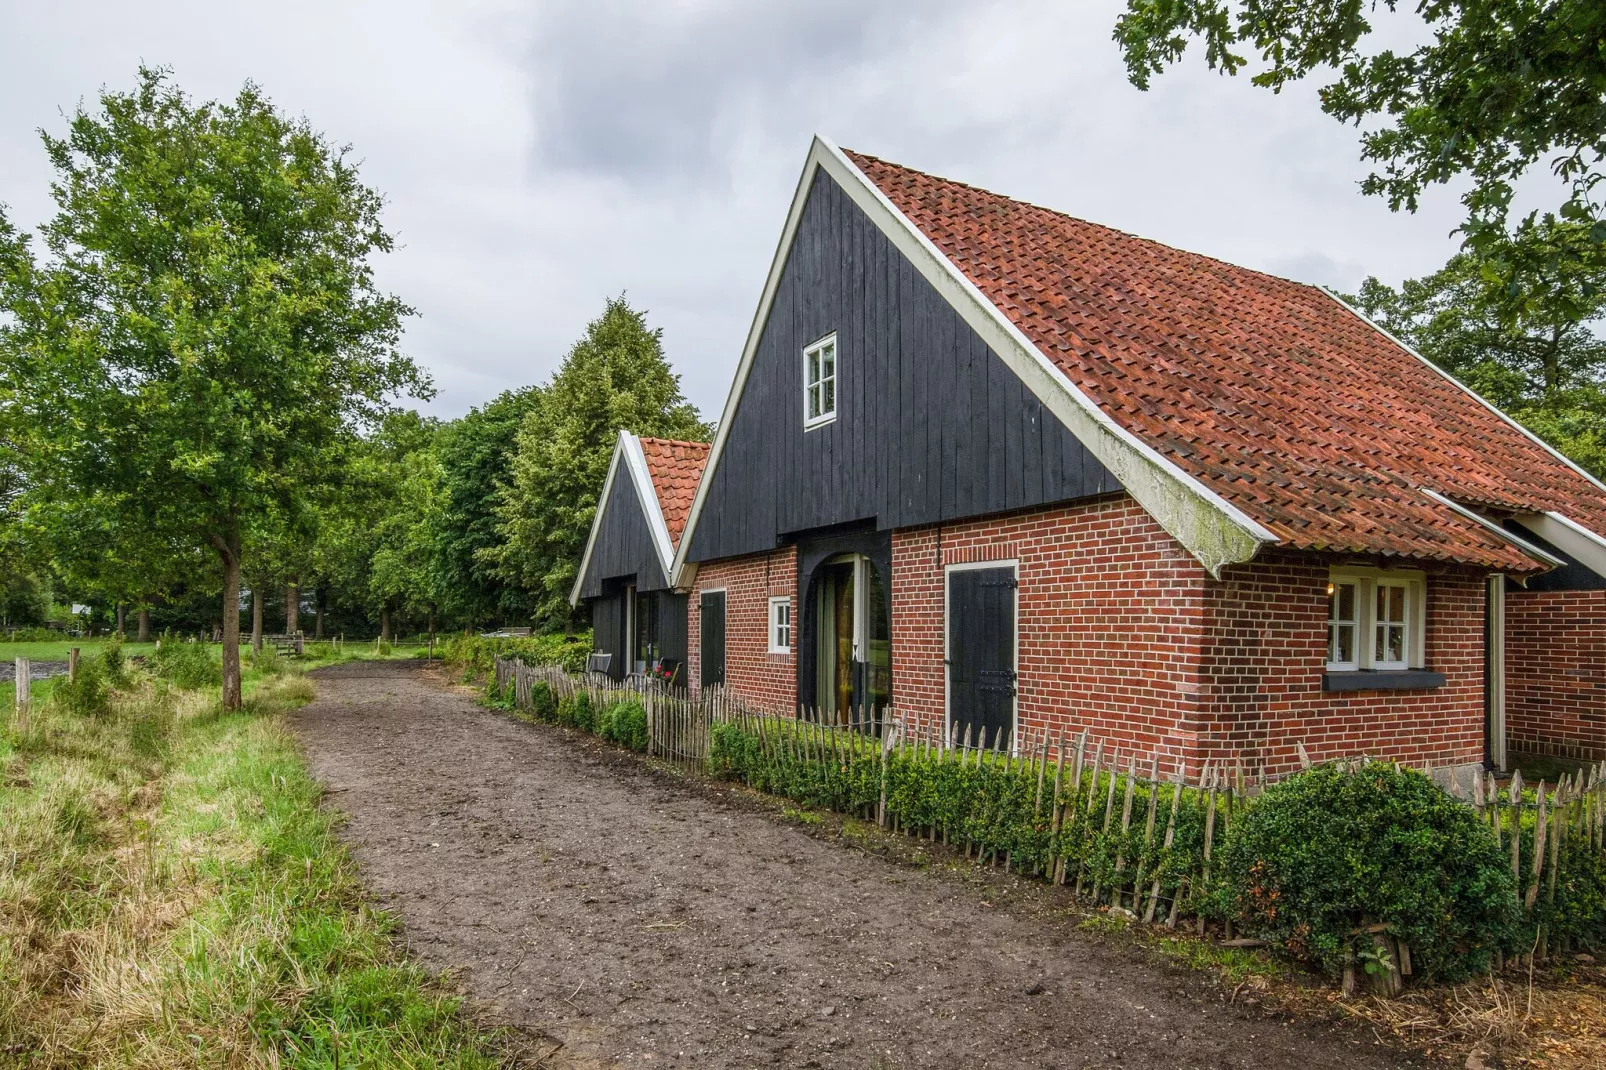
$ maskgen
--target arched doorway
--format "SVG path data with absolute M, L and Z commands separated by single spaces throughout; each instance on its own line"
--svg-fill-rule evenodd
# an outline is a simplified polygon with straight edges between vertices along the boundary
M 864 554 L 849 552 L 832 555 L 815 567 L 807 586 L 804 620 L 807 635 L 801 652 L 807 660 L 800 668 L 805 678 L 801 691 L 808 714 L 828 723 L 851 724 L 874 719 L 875 712 L 887 709 L 891 699 L 890 616 L 886 582 L 876 564 Z

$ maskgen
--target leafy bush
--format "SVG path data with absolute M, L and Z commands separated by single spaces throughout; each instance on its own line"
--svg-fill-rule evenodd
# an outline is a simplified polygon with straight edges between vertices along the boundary
M 99 656 L 105 668 L 107 680 L 112 687 L 126 687 L 128 683 L 128 665 L 122 647 L 121 639 L 111 638 L 102 646 Z
M 544 681 L 536 681 L 531 684 L 530 697 L 530 712 L 534 720 L 549 723 L 556 721 L 558 704 L 549 685 Z
M 580 729 L 589 732 L 596 731 L 596 712 L 593 708 L 589 696 L 582 691 L 560 701 L 556 705 L 555 722 L 561 725 Z
M 496 657 L 515 657 L 531 665 L 556 664 L 573 673 L 583 672 L 592 650 L 592 634 L 588 631 L 571 635 L 547 634 L 523 638 L 492 638 L 475 635 L 456 635 L 445 640 L 440 649 L 445 662 L 460 666 L 467 677 L 478 677 L 490 671 Z
M 205 644 L 184 642 L 165 637 L 156 650 L 146 661 L 147 668 L 157 677 L 183 689 L 197 689 L 221 686 L 221 665 L 213 658 L 211 648 Z
M 628 702 L 620 701 L 608 706 L 599 718 L 598 734 L 608 741 L 638 752 L 645 752 L 648 744 L 648 728 L 646 711 L 639 702 Z
M 275 647 L 265 645 L 259 650 L 254 650 L 251 659 L 251 667 L 264 675 L 273 676 L 280 675 L 287 671 L 287 666 Z
M 1222 855 L 1224 905 L 1246 930 L 1277 942 L 1330 973 L 1338 972 L 1364 925 L 1380 924 L 1409 945 L 1415 972 L 1426 977 L 1455 978 L 1486 970 L 1496 949 L 1510 944 L 1518 918 L 1510 866 L 1491 833 L 1469 807 L 1455 800 L 1421 773 L 1368 762 L 1354 771 L 1323 765 L 1271 785 L 1230 827 Z
M 61 641 L 67 638 L 66 633 L 59 630 L 43 627 L 24 627 L 11 630 L 5 634 L 8 642 L 54 642 Z
M 75 675 L 71 679 L 61 678 L 51 694 L 52 700 L 69 713 L 79 716 L 98 716 L 108 711 L 111 683 L 104 660 L 98 655 L 81 658 Z

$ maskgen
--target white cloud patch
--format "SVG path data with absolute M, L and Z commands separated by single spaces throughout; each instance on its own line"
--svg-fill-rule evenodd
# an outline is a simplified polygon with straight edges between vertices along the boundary
M 280 105 L 355 148 L 367 180 L 388 195 L 387 217 L 402 246 L 382 264 L 380 281 L 419 309 L 406 343 L 441 387 L 433 411 L 452 416 L 504 389 L 544 379 L 608 296 L 624 291 L 658 323 L 690 398 L 711 415 L 722 405 L 811 135 L 821 131 L 844 145 L 1220 258 L 1309 281 L 1351 288 L 1369 273 L 1391 281 L 1433 270 L 1451 253 L 1459 206 L 1447 191 L 1412 218 L 1359 195 L 1356 132 L 1320 115 L 1311 85 L 1275 96 L 1186 62 L 1142 94 L 1128 85 L 1110 34 L 1121 1 L 1003 0 L 985 4 L 679 0 L 428 3 L 423 2 L 125 3 L 106 0 L 0 7 L 0 37 L 10 48 L 0 71 L 0 198 L 27 227 L 47 214 L 49 173 L 34 128 L 62 129 L 61 113 L 105 86 L 128 87 L 140 61 L 172 65 L 179 82 L 199 97 L 228 96 L 251 77 Z

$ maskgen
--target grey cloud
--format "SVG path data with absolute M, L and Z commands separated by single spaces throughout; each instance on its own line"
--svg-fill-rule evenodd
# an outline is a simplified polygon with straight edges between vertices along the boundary
M 861 0 L 810 0 L 764 3 L 721 0 L 687 6 L 642 0 L 613 0 L 603 3 L 569 3 L 545 9 L 528 56 L 536 108 L 535 152 L 542 165 L 617 177 L 633 183 L 658 184 L 720 180 L 727 172 L 722 152 L 754 130 L 761 138 L 776 126 L 794 126 L 841 76 L 895 45 L 905 35 L 957 8 L 956 3 L 910 5 L 865 3 Z

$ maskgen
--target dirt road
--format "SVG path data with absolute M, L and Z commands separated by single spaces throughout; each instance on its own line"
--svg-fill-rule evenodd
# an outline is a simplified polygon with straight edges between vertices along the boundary
M 472 992 L 520 1027 L 565 1043 L 543 1066 L 848 1067 L 1126 1067 L 1361 1068 L 1406 1065 L 1366 1033 L 1314 1023 L 1294 1024 L 1224 1000 L 1213 983 L 1076 928 L 1076 918 L 1054 913 L 1053 893 L 999 894 L 1004 878 L 973 880 L 907 867 L 812 837 L 733 796 L 681 785 L 592 740 L 478 708 L 470 697 L 405 664 L 359 663 L 318 672 L 319 700 L 296 715 L 314 769 L 350 820 L 346 834 L 376 896 L 401 916 L 409 948 L 431 967 L 453 969 Z

